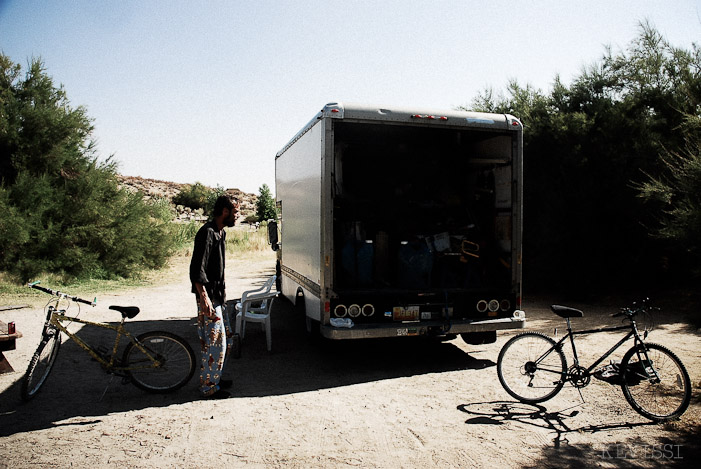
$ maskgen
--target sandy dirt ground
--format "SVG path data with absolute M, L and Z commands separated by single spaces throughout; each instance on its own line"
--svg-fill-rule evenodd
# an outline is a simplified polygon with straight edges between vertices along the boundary
M 266 352 L 264 332 L 254 325 L 249 326 L 239 359 L 229 361 L 228 371 L 234 378 L 233 398 L 219 401 L 199 400 L 195 379 L 174 394 L 151 395 L 104 373 L 74 342 L 65 341 L 52 373 L 38 395 L 27 404 L 20 400 L 20 380 L 40 337 L 44 299 L 38 292 L 32 308 L 0 313 L 2 321 L 14 320 L 24 337 L 18 341 L 16 350 L 5 353 L 17 372 L 0 375 L 0 468 L 53 467 L 124 467 L 377 468 L 526 467 L 696 467 L 701 453 L 701 397 L 701 343 L 699 331 L 686 325 L 678 314 L 660 315 L 649 340 L 670 346 L 686 365 L 693 383 L 692 405 L 680 421 L 654 425 L 628 407 L 619 387 L 595 380 L 580 392 L 569 385 L 553 400 L 537 405 L 518 404 L 503 390 L 496 376 L 496 361 L 501 347 L 513 333 L 501 333 L 494 345 L 467 345 L 459 338 L 446 342 L 410 338 L 317 345 L 307 341 L 301 321 L 287 301 L 277 301 L 273 308 L 273 352 Z M 117 313 L 106 308 L 109 304 L 138 305 L 143 312 L 130 322 L 132 330 L 167 330 L 185 337 L 195 349 L 196 339 L 193 298 L 189 291 L 186 261 L 181 259 L 161 285 L 99 296 L 97 308 L 82 307 L 80 317 L 115 322 Z M 227 283 L 230 298 L 261 283 L 275 270 L 272 256 L 249 260 L 228 259 Z M 554 328 L 564 329 L 563 321 L 549 312 L 549 304 L 558 298 L 534 298 L 525 303 L 529 329 L 553 333 Z M 608 316 L 622 304 L 569 304 L 585 310 L 585 318 L 575 323 L 578 327 L 611 325 L 617 321 Z M 584 361 L 607 350 L 618 339 L 605 332 L 578 341 Z M 89 340 L 110 339 L 72 324 L 71 329 Z

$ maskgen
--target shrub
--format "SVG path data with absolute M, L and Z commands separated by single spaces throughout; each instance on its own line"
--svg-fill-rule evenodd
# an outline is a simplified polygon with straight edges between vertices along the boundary
M 177 205 L 188 207 L 194 210 L 201 209 L 205 210 L 208 204 L 209 198 L 210 200 L 212 190 L 199 182 L 194 184 L 185 186 L 183 190 L 173 197 L 173 203 Z
M 24 281 L 46 272 L 73 277 L 89 277 L 108 278 L 130 276 L 145 268 L 156 268 L 164 265 L 174 248 L 170 207 L 162 200 L 146 203 L 141 194 L 133 194 L 119 188 L 116 176 L 116 164 L 109 158 L 101 163 L 95 154 L 95 147 L 91 139 L 92 125 L 83 108 L 71 108 L 63 88 L 56 88 L 39 60 L 32 60 L 24 80 L 20 79 L 20 67 L 12 63 L 8 57 L 0 54 L 0 148 L 2 152 L 0 191 L 0 268 Z

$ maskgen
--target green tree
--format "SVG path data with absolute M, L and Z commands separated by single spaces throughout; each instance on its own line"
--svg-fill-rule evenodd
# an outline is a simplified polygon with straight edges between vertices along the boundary
M 505 94 L 487 89 L 472 102 L 474 108 L 491 112 L 508 112 L 521 118 L 524 124 L 525 184 L 524 273 L 531 286 L 570 287 L 579 291 L 608 284 L 638 286 L 657 278 L 655 269 L 664 262 L 665 250 L 659 237 L 651 238 L 646 226 L 659 219 L 665 209 L 653 204 L 642 204 L 636 186 L 646 174 L 658 182 L 661 174 L 671 170 L 666 163 L 669 152 L 677 155 L 685 144 L 685 114 L 699 118 L 698 110 L 701 105 L 701 53 L 696 45 L 690 51 L 674 48 L 650 24 L 642 23 L 638 37 L 624 50 L 615 53 L 608 47 L 600 60 L 588 66 L 567 86 L 556 77 L 552 91 L 547 94 L 516 82 L 509 83 Z M 659 211 L 650 213 L 653 205 Z
M 2 180 L 0 184 L 0 268 L 26 280 L 48 271 L 74 276 L 114 277 L 131 275 L 144 268 L 159 267 L 165 263 L 173 246 L 170 223 L 170 209 L 161 203 L 145 204 L 140 194 L 133 194 L 119 188 L 116 176 L 116 163 L 109 158 L 103 162 L 98 159 L 91 135 L 93 128 L 84 108 L 71 106 L 62 87 L 55 87 L 39 59 L 32 60 L 23 79 L 20 66 L 15 64 L 6 56 L 0 53 L 0 149 L 2 153 Z
M 259 221 L 265 221 L 271 219 L 276 219 L 277 217 L 275 202 L 270 190 L 266 183 L 259 188 L 259 193 L 256 204 L 256 214 Z
M 685 148 L 678 152 L 666 152 L 664 159 L 665 171 L 657 176 L 648 176 L 648 180 L 637 185 L 640 197 L 658 206 L 655 226 L 650 227 L 653 236 L 669 241 L 683 260 L 697 276 L 701 275 L 701 138 L 696 130 L 701 130 L 701 119 L 697 116 L 689 116 L 687 122 L 691 124 L 687 135 Z

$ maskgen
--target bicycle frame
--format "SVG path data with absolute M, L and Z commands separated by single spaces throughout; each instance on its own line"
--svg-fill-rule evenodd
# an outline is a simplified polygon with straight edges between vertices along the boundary
M 627 334 L 585 370 L 585 376 L 591 375 L 592 371 L 623 344 L 634 337 L 635 346 L 644 343 L 640 336 L 634 320 L 630 325 L 626 325 L 577 331 L 572 331 L 570 319 L 566 317 L 568 333 L 564 336 L 550 349 L 543 354 L 535 363 L 538 365 L 555 349 L 562 349 L 564 343 L 569 339 L 572 348 L 575 368 L 580 366 L 580 365 L 574 337 L 578 335 L 583 335 L 604 332 L 613 332 L 625 330 L 630 330 Z M 569 374 L 563 379 L 566 381 L 570 378 Z
M 81 348 L 99 363 L 109 372 L 122 376 L 124 372 L 140 369 L 157 367 L 161 365 L 161 361 L 139 342 L 137 338 L 124 327 L 125 318 L 123 318 L 118 326 L 114 325 L 83 320 L 79 318 L 65 315 L 65 310 L 60 310 L 50 304 L 48 316 L 48 324 L 63 332 Z M 116 335 L 109 361 L 93 347 L 75 334 L 71 333 L 61 322 L 68 321 L 115 331 Z M 122 337 L 123 336 L 127 337 L 150 361 L 147 366 L 135 367 L 127 367 L 115 364 L 117 350 Z

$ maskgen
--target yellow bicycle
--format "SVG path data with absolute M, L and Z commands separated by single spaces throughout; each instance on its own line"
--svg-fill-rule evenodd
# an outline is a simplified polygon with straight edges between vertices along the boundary
M 107 373 L 122 377 L 125 382 L 130 382 L 139 388 L 152 393 L 166 393 L 179 389 L 191 379 L 195 371 L 195 355 L 188 343 L 182 338 L 169 332 L 157 331 L 148 332 L 135 336 L 127 330 L 124 325 L 126 318 L 134 318 L 140 311 L 138 307 L 109 306 L 109 309 L 119 311 L 122 316 L 121 322 L 117 325 L 87 321 L 65 314 L 71 302 L 80 303 L 95 306 L 97 302 L 87 300 L 58 291 L 39 286 L 37 281 L 26 286 L 56 296 L 47 303 L 47 314 L 42 333 L 42 339 L 29 364 L 21 385 L 21 395 L 23 400 L 28 401 L 36 395 L 48 377 L 58 354 L 61 342 L 61 331 L 65 334 L 97 361 Z M 77 323 L 116 331 L 116 336 L 111 352 L 92 346 L 76 335 L 68 331 L 64 323 Z M 122 337 L 129 341 L 120 360 L 115 357 Z M 60 308 L 60 301 L 68 301 L 67 306 Z

